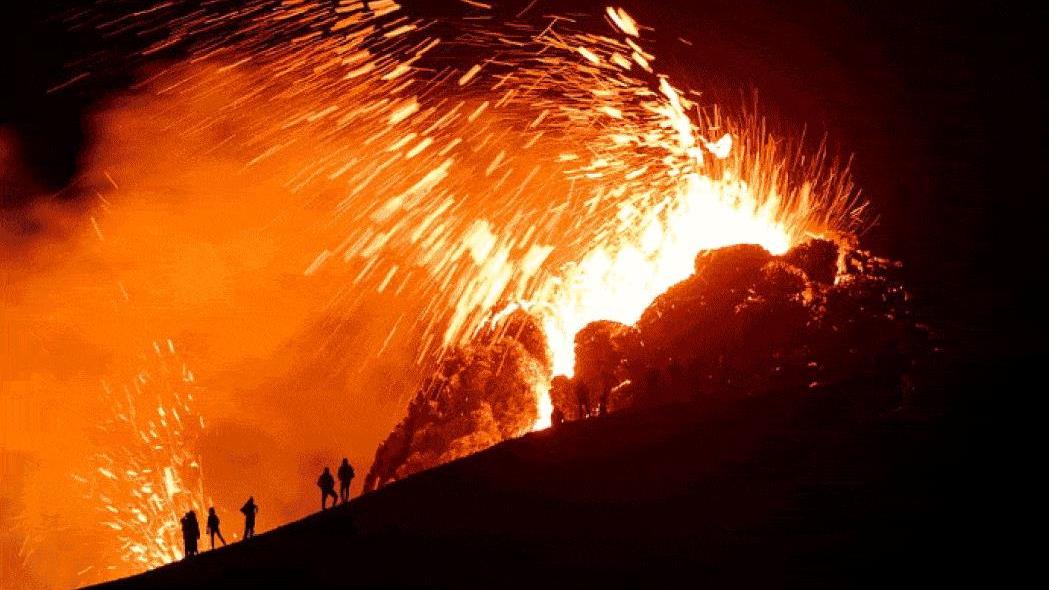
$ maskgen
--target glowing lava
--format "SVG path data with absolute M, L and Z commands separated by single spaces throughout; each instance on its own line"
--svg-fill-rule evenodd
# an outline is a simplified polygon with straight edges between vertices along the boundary
M 467 343 L 504 310 L 520 307 L 539 317 L 552 352 L 553 374 L 573 374 L 575 333 L 595 319 L 634 323 L 656 295 L 690 275 L 699 250 L 752 242 L 780 254 L 809 234 L 849 230 L 855 208 L 847 177 L 823 169 L 819 158 L 806 160 L 801 171 L 753 121 L 728 121 L 704 111 L 653 66 L 656 58 L 642 46 L 640 26 L 622 9 L 609 7 L 604 14 L 615 36 L 594 33 L 582 17 L 534 16 L 542 22 L 478 18 L 488 5 L 468 2 L 468 18 L 439 23 L 407 16 L 394 1 L 254 0 L 234 9 L 223 3 L 161 2 L 128 16 L 78 16 L 85 31 L 167 31 L 167 36 L 139 53 L 143 61 L 176 45 L 192 58 L 151 71 L 141 93 L 191 107 L 173 110 L 169 130 L 180 137 L 206 138 L 209 147 L 179 162 L 207 161 L 213 149 L 243 163 L 244 179 L 278 176 L 289 206 L 320 211 L 316 240 L 325 248 L 293 241 L 286 258 L 306 261 L 304 275 L 328 274 L 340 283 L 339 317 L 359 320 L 359 365 L 392 349 L 412 351 L 391 362 L 429 366 L 449 348 Z M 104 524 L 121 538 L 123 560 L 136 567 L 152 567 L 179 557 L 177 522 L 182 511 L 203 506 L 203 486 L 194 439 L 202 424 L 182 394 L 182 373 L 175 372 L 169 396 L 118 409 L 114 452 L 98 456 L 93 499 L 107 514 Z M 361 300 L 381 297 L 399 318 L 377 327 L 368 324 Z M 549 424 L 548 376 L 535 382 L 537 429 Z M 448 46 L 482 54 L 465 65 L 439 53 Z M 302 409 L 281 407 L 289 421 L 310 422 Z M 153 375 L 131 386 L 136 390 L 158 381 Z M 107 59 L 97 58 L 97 68 L 113 67 Z M 200 201 L 222 201 L 206 191 Z
M 183 550 L 179 518 L 191 509 L 205 515 L 204 481 L 199 455 L 195 447 L 204 425 L 203 417 L 195 413 L 192 390 L 195 386 L 193 373 L 179 359 L 172 341 L 155 343 L 146 367 L 127 384 L 115 390 L 106 384 L 106 394 L 115 408 L 114 420 L 102 426 L 102 436 L 115 440 L 110 452 L 96 455 L 94 473 L 75 477 L 100 504 L 104 526 L 114 533 L 118 560 L 132 571 L 154 568 L 183 558 Z M 108 564 L 107 576 L 120 572 L 115 562 Z

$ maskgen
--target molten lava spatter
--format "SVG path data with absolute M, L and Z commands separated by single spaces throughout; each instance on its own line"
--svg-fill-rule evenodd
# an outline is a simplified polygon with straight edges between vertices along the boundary
M 631 408 L 692 401 L 757 396 L 851 381 L 883 384 L 888 397 L 876 403 L 882 409 L 906 405 L 911 377 L 930 350 L 930 334 L 916 320 L 892 263 L 826 240 L 812 239 L 776 256 L 755 243 L 704 251 L 695 258 L 691 274 L 656 297 L 632 325 L 603 319 L 589 323 L 574 335 L 574 376 L 540 380 L 559 420 L 579 420 Z M 501 341 L 484 334 L 469 346 L 455 349 L 436 375 L 419 390 L 406 417 L 380 447 L 368 478 L 368 489 L 466 455 L 504 440 L 491 425 L 490 413 L 466 408 L 511 407 L 535 401 L 526 382 L 534 373 L 511 372 L 521 357 L 506 350 L 516 333 L 525 342 L 534 341 L 538 328 L 520 330 L 509 326 L 529 326 L 528 315 L 518 310 L 498 334 L 506 333 Z M 515 377 L 477 388 L 466 375 L 491 375 L 492 369 Z M 513 414 L 502 417 L 500 424 L 515 424 Z M 505 357 L 505 365 L 492 359 Z
M 96 572 L 91 577 L 109 575 L 159 566 L 183 558 L 183 551 L 179 518 L 191 509 L 205 515 L 204 478 L 197 445 L 205 424 L 203 417 L 194 412 L 194 373 L 178 358 L 173 341 L 156 342 L 141 371 L 125 385 L 105 385 L 105 394 L 115 409 L 114 419 L 100 427 L 99 437 L 111 441 L 110 450 L 94 457 L 94 472 L 74 476 L 84 487 L 89 496 L 101 503 L 102 523 L 113 532 L 113 548 L 123 566 L 108 563 L 107 572 Z
M 756 244 L 772 255 L 785 254 L 811 238 L 853 231 L 859 208 L 847 176 L 810 157 L 802 165 L 753 120 L 725 118 L 702 107 L 657 68 L 657 57 L 645 49 L 641 26 L 622 8 L 608 7 L 598 18 L 547 16 L 522 10 L 518 17 L 496 18 L 486 3 L 463 3 L 462 14 L 423 20 L 393 1 L 255 0 L 248 2 L 160 2 L 113 16 L 111 9 L 77 13 L 68 20 L 73 27 L 146 43 L 130 60 L 99 52 L 76 63 L 69 86 L 109 68 L 148 65 L 137 91 L 171 108 L 165 130 L 207 148 L 176 156 L 190 168 L 177 174 L 193 177 L 193 162 L 208 161 L 218 151 L 238 162 L 244 183 L 277 177 L 287 209 L 316 214 L 310 240 L 285 240 L 286 259 L 304 260 L 303 273 L 318 284 L 338 283 L 329 298 L 333 318 L 359 326 L 355 370 L 381 360 L 388 366 L 434 368 L 434 376 L 418 389 L 404 420 L 380 449 L 369 479 L 379 485 L 551 423 L 551 378 L 577 376 L 577 335 L 598 320 L 637 325 L 656 297 L 693 275 L 696 253 L 738 244 Z M 120 573 L 169 561 L 180 554 L 174 535 L 178 513 L 204 502 L 192 400 L 176 396 L 158 402 L 141 398 L 118 410 L 110 446 L 86 481 L 104 512 L 105 535 L 115 531 L 122 544 Z M 372 327 L 362 309 L 366 300 L 394 308 L 395 320 Z M 310 422 L 300 409 L 284 402 L 282 419 Z M 260 232 L 278 232 L 286 217 L 282 210 Z M 228 293 L 234 280 L 216 273 L 217 292 Z M 206 181 L 201 201 L 219 201 Z M 324 403 L 345 405 L 343 390 Z

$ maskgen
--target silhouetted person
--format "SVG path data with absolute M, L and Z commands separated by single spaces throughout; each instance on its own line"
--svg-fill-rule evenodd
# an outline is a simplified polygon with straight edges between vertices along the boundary
M 255 534 L 255 527 L 256 515 L 259 509 L 251 496 L 248 500 L 241 508 L 240 511 L 244 514 L 245 520 L 245 525 L 243 539 L 252 538 Z
M 586 385 L 586 384 L 580 381 L 575 388 L 576 397 L 579 408 L 579 415 L 580 419 L 586 418 L 590 416 L 590 409 L 589 390 Z
M 337 474 L 340 486 L 339 489 L 339 495 L 341 502 L 346 503 L 349 499 L 351 482 L 354 476 L 354 471 L 347 458 L 344 458 L 338 470 Z
M 187 557 L 198 554 L 198 541 L 200 536 L 199 523 L 195 512 L 191 510 L 184 515 L 180 520 L 184 542 L 185 556 Z
M 209 532 L 211 548 L 213 550 L 215 546 L 214 540 L 217 534 L 224 547 L 227 544 L 220 530 L 220 522 L 213 506 L 209 510 L 209 514 L 207 520 L 207 532 Z
M 332 497 L 332 506 L 334 507 L 338 500 L 338 495 L 335 490 L 335 481 L 328 467 L 325 467 L 323 472 L 317 481 L 317 485 L 320 487 L 322 495 L 322 510 L 327 508 L 326 502 L 329 495 Z
M 559 407 L 555 407 L 551 414 L 551 426 L 555 427 L 559 426 L 565 422 L 565 418 L 564 414 Z

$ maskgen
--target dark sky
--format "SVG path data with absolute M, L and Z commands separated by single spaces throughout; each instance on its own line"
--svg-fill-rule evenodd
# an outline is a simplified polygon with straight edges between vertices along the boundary
M 1035 214 L 1040 201 L 1044 124 L 1033 28 L 1039 20 L 1025 9 L 1000 3 L 902 2 L 731 0 L 622 2 L 641 23 L 653 26 L 661 68 L 725 105 L 739 105 L 758 91 L 761 110 L 783 131 L 819 139 L 826 136 L 833 152 L 855 157 L 853 171 L 880 220 L 865 238 L 865 246 L 907 262 L 914 288 L 928 307 L 940 310 L 943 321 L 974 330 L 1005 345 L 1026 344 L 1028 335 L 1021 329 L 1000 330 L 1018 319 L 1020 273 L 1043 223 Z M 90 31 L 73 32 L 56 17 L 91 3 L 64 0 L 48 4 L 24 3 L 0 19 L 5 91 L 0 94 L 0 125 L 17 136 L 31 182 L 47 191 L 61 191 L 76 173 L 78 156 L 91 141 L 81 125 L 86 113 L 96 103 L 130 83 L 122 70 L 71 90 L 50 93 L 46 90 L 71 76 L 63 66 L 87 52 L 108 47 Z M 0 190 L 0 215 L 12 220 L 33 192 L 9 179 Z M 566 12 L 576 5 L 600 12 L 603 3 L 539 2 L 533 10 Z M 435 2 L 419 2 L 423 10 L 435 10 Z

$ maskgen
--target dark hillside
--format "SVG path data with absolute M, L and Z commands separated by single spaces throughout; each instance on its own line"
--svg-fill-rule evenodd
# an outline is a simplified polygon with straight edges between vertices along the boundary
M 104 588 L 294 587 L 299 588 L 374 587 L 574 587 L 682 585 L 848 587 L 948 582 L 953 577 L 972 579 L 980 562 L 970 560 L 979 545 L 964 540 L 982 525 L 947 518 L 977 492 L 971 486 L 950 494 L 961 459 L 964 425 L 940 411 L 887 409 L 885 392 L 861 382 L 800 392 L 785 392 L 733 401 L 706 399 L 687 404 L 618 413 L 527 436 L 386 487 L 334 511 L 309 517 L 242 543 L 136 577 L 107 584 Z M 979 391 L 971 380 L 955 401 L 965 404 L 964 391 Z

